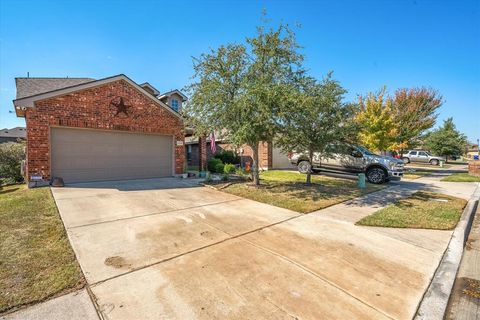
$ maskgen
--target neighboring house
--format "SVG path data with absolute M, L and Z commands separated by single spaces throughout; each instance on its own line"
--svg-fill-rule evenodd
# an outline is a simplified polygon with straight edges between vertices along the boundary
M 123 74 L 97 80 L 89 78 L 16 78 L 17 96 L 13 102 L 17 116 L 26 118 L 27 142 L 26 180 L 31 184 L 46 184 L 54 177 L 62 177 L 66 183 L 75 182 L 163 177 L 182 173 L 184 164 L 184 129 L 183 120 L 179 113 L 185 97 L 177 90 L 162 94 L 149 83 L 138 84 Z
M 6 128 L 1 130 L 0 133 L 0 143 L 9 142 L 15 142 L 22 141 L 26 139 L 26 128 L 24 127 L 17 127 L 9 129 Z
M 262 142 L 259 146 L 259 166 L 261 170 L 278 169 L 291 169 L 295 168 L 290 162 L 290 160 L 286 154 L 279 148 L 276 147 L 271 143 Z M 236 147 L 232 144 L 227 139 L 220 136 L 215 141 L 217 152 L 224 150 L 229 150 L 234 151 L 241 157 L 241 164 L 244 168 L 248 161 L 252 165 L 252 150 L 249 146 Z M 185 149 L 186 159 L 189 166 L 199 166 L 201 153 L 199 139 L 187 134 L 185 141 Z M 211 142 L 209 137 L 207 137 L 205 142 L 206 156 L 207 161 L 213 157 L 211 150 Z
M 474 158 L 474 156 L 478 156 L 479 154 L 479 146 L 476 144 L 469 144 L 467 150 L 466 154 L 466 158 L 469 160 L 473 160 Z

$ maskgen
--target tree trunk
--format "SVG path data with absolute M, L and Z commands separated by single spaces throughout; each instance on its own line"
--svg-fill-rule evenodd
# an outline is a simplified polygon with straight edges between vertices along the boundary
M 307 172 L 306 183 L 306 184 L 310 186 L 311 184 L 311 174 L 312 170 L 311 169 Z M 309 152 L 309 161 L 312 168 L 313 166 L 313 152 L 311 149 Z
M 253 161 L 252 172 L 254 186 L 255 185 L 257 186 L 260 185 L 259 174 L 259 162 L 258 147 L 258 143 L 254 144 L 256 145 L 250 146 L 252 150 L 253 156 L 252 154 Z

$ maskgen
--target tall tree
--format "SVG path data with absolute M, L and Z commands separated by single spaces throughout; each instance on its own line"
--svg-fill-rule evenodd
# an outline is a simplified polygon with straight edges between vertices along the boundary
M 392 109 L 395 128 L 396 130 L 395 141 L 397 148 L 401 151 L 406 149 L 415 147 L 420 141 L 426 130 L 432 128 L 436 121 L 437 116 L 436 112 L 443 102 L 442 96 L 436 91 L 432 89 L 423 88 L 404 88 L 396 90 L 394 97 L 392 99 Z
M 464 153 L 465 147 L 467 143 L 467 139 L 466 136 L 457 130 L 452 118 L 448 118 L 448 119 L 444 121 L 443 125 L 437 129 L 430 132 L 425 140 L 425 145 L 432 153 L 444 156 L 447 161 L 448 156 L 459 155 Z
M 282 131 L 276 138 L 276 145 L 280 146 L 284 151 L 289 151 L 306 152 L 309 158 L 310 166 L 313 162 L 314 153 L 324 157 L 330 156 L 326 151 L 328 145 L 337 142 L 344 141 L 351 133 L 351 129 L 352 121 L 347 120 L 351 118 L 352 110 L 351 105 L 347 105 L 342 102 L 346 90 L 340 86 L 340 84 L 332 78 L 330 73 L 320 83 L 311 78 L 305 78 L 302 84 L 296 92 L 292 92 L 289 96 L 293 101 L 287 107 L 282 114 Z M 307 171 L 306 183 L 311 185 L 311 170 Z M 295 105 L 294 110 L 291 105 Z
M 239 145 L 247 144 L 253 150 L 253 179 L 255 184 L 259 185 L 258 150 L 260 141 L 271 141 L 278 131 L 279 123 L 279 114 L 288 98 L 289 88 L 296 85 L 304 72 L 302 66 L 303 57 L 298 51 L 299 47 L 293 32 L 288 26 L 283 24 L 274 29 L 263 27 L 258 27 L 256 37 L 246 38 L 246 44 L 228 44 L 194 59 L 194 82 L 186 88 L 192 98 L 184 110 L 189 123 L 194 126 L 199 134 L 215 130 L 225 132 L 233 143 Z
M 392 101 L 385 96 L 386 88 L 384 87 L 377 93 L 370 93 L 365 97 L 359 96 L 358 108 L 356 116 L 356 121 L 359 128 L 359 139 L 361 143 L 370 149 L 384 152 L 388 150 L 394 150 L 396 147 L 395 143 L 396 129 L 394 125 L 392 110 Z

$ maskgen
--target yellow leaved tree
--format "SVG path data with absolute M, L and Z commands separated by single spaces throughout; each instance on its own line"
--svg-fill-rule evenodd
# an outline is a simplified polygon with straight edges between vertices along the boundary
M 367 148 L 384 153 L 389 150 L 396 150 L 398 147 L 395 142 L 395 138 L 397 134 L 397 129 L 395 128 L 393 116 L 393 102 L 385 96 L 386 89 L 384 86 L 379 92 L 375 93 L 370 92 L 366 97 L 359 96 L 358 110 L 355 118 L 359 131 L 359 141 Z

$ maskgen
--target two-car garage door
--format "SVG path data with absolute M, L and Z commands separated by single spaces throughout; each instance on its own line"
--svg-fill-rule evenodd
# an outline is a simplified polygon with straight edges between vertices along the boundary
M 110 180 L 133 179 L 173 176 L 173 137 L 149 134 L 140 134 L 123 132 L 64 128 L 51 128 L 51 168 L 53 177 L 62 177 L 66 183 L 76 182 Z

